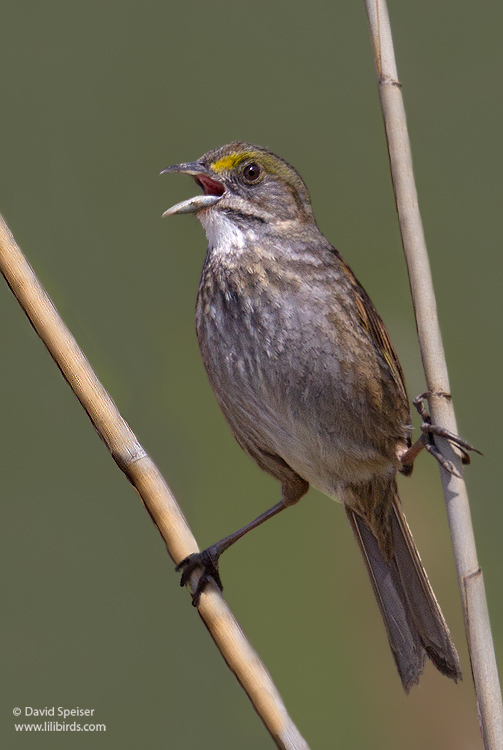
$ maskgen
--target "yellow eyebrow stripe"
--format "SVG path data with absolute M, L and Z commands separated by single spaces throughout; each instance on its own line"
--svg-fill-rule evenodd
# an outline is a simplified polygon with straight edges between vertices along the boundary
M 250 153 L 244 153 L 232 153 L 218 160 L 211 165 L 211 167 L 216 173 L 220 173 L 224 171 L 228 171 L 232 170 L 235 166 L 245 159 L 250 157 L 253 155 Z

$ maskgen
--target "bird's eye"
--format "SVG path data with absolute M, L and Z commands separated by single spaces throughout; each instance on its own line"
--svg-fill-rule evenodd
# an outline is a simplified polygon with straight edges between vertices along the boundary
M 251 183 L 256 182 L 259 178 L 261 174 L 261 170 L 260 166 L 256 163 L 249 163 L 244 167 L 243 172 L 243 177 L 246 183 Z

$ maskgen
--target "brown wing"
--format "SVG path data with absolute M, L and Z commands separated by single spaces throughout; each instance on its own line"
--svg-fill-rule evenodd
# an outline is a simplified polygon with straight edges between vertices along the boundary
M 338 253 L 344 271 L 351 284 L 354 294 L 354 299 L 357 307 L 359 320 L 362 326 L 369 335 L 375 346 L 386 362 L 397 386 L 408 406 L 408 397 L 402 369 L 388 333 L 382 321 L 374 307 L 368 295 L 356 278 L 350 268 Z

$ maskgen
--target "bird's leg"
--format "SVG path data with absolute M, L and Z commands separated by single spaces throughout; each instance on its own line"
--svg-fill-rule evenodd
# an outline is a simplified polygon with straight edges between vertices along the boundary
M 417 456 L 426 446 L 426 438 L 424 433 L 414 444 L 398 456 L 403 468 L 399 470 L 408 476 L 412 471 L 412 467 Z
M 193 572 L 199 569 L 202 573 L 192 597 L 192 606 L 198 606 L 201 594 L 212 579 L 222 591 L 223 588 L 218 569 L 218 564 L 220 555 L 247 533 L 274 516 L 292 504 L 283 498 L 281 501 L 254 520 L 242 528 L 201 552 L 189 555 L 176 566 L 176 572 L 182 571 L 180 586 L 184 586 L 188 583 Z
M 421 437 L 409 448 L 398 457 L 402 465 L 400 472 L 408 476 L 412 471 L 413 464 L 418 454 L 424 449 L 436 458 L 437 461 L 450 473 L 459 476 L 458 472 L 455 468 L 451 461 L 447 460 L 437 448 L 433 441 L 433 434 L 427 430 L 423 430 Z M 424 427 L 429 423 L 423 423 L 422 428 Z
M 413 403 L 419 414 L 422 420 L 421 429 L 423 433 L 422 437 L 409 449 L 399 458 L 404 466 L 411 465 L 417 455 L 423 447 L 432 455 L 433 455 L 443 468 L 452 474 L 459 476 L 458 472 L 451 461 L 447 460 L 437 448 L 434 441 L 434 435 L 448 440 L 454 448 L 460 452 L 463 464 L 470 464 L 470 457 L 467 451 L 473 451 L 480 454 L 482 453 L 472 446 L 469 442 L 440 426 L 432 424 L 430 415 L 425 405 L 425 403 L 432 394 L 428 391 L 414 398 Z M 450 394 L 435 394 L 444 396 L 450 398 Z

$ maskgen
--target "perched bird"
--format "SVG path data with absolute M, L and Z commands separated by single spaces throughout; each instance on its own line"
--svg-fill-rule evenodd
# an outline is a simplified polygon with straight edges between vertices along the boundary
M 183 586 L 196 568 L 203 571 L 192 601 L 197 605 L 202 592 L 211 578 L 221 587 L 218 565 L 219 555 L 246 533 L 304 496 L 310 485 L 342 503 L 362 553 L 379 606 L 400 678 L 406 691 L 420 679 L 426 654 L 442 673 L 456 680 L 461 677 L 459 658 L 403 514 L 397 492 L 396 471 L 409 475 L 415 455 L 426 442 L 411 450 L 411 415 L 402 369 L 387 332 L 370 299 L 336 249 L 323 236 L 314 219 L 309 193 L 299 174 L 288 163 L 262 147 L 238 141 L 203 155 L 198 161 L 176 165 L 162 171 L 191 175 L 205 193 L 176 205 L 163 214 L 196 213 L 209 240 L 198 292 L 196 312 L 197 336 L 206 372 L 220 407 L 238 443 L 259 466 L 281 482 L 282 500 L 248 525 L 204 551 L 188 557 L 180 565 Z

